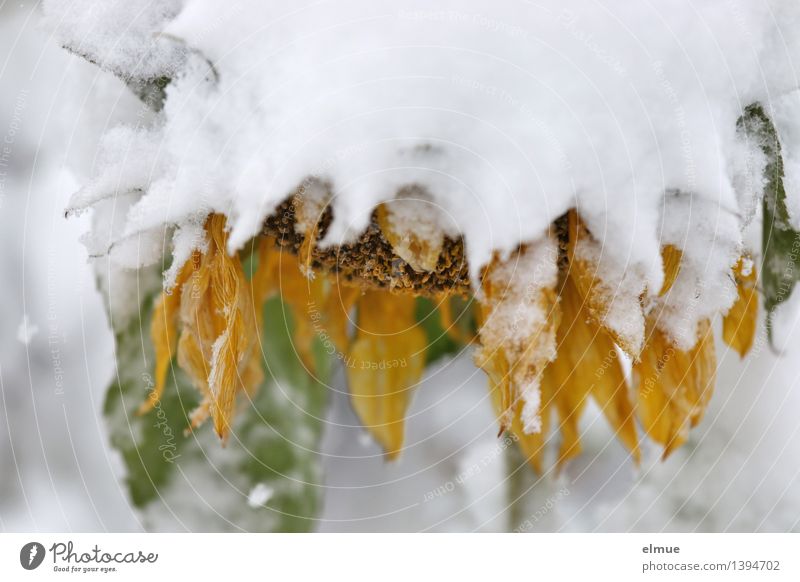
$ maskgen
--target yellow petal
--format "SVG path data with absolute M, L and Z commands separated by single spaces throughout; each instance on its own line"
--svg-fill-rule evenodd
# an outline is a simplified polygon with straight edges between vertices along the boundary
M 182 332 L 179 348 L 179 365 L 186 370 L 203 398 L 198 414 L 192 416 L 193 426 L 205 417 L 204 409 L 209 411 L 215 430 L 221 439 L 225 439 L 229 431 L 237 393 L 242 390 L 252 391 L 254 386 L 245 386 L 243 382 L 260 382 L 261 378 L 252 371 L 257 335 L 252 293 L 238 258 L 229 256 L 226 247 L 225 216 L 212 214 L 206 222 L 208 246 L 190 280 L 185 284 L 180 309 Z
M 665 335 L 652 324 L 648 343 L 642 353 L 641 361 L 634 363 L 634 375 L 638 382 L 638 396 L 637 413 L 648 436 L 665 447 L 665 458 L 687 440 L 690 428 L 699 423 L 702 418 L 713 391 L 716 365 L 712 330 L 708 321 L 702 321 L 698 327 L 698 341 L 694 348 L 686 353 L 673 346 Z
M 576 381 L 567 366 L 563 363 L 567 358 L 561 357 L 549 365 L 544 372 L 542 382 L 542 396 L 546 393 L 552 394 L 558 419 L 557 429 L 561 436 L 561 443 L 557 462 L 558 468 L 581 453 L 579 422 L 581 417 L 590 385 Z M 545 406 L 539 405 L 543 411 Z
M 553 384 L 548 390 L 555 395 L 555 405 L 559 416 L 562 442 L 559 460 L 559 466 L 577 455 L 581 451 L 578 424 L 589 393 L 594 396 L 621 441 L 638 462 L 639 457 L 638 440 L 634 421 L 633 406 L 629 400 L 627 385 L 619 357 L 612 338 L 589 317 L 572 278 L 567 277 L 561 295 L 562 318 L 558 334 L 558 357 L 545 371 L 544 382 Z
M 339 354 L 346 354 L 349 349 L 348 329 L 350 324 L 350 315 L 357 301 L 361 295 L 361 289 L 355 286 L 337 285 L 335 281 L 330 281 L 330 286 L 325 299 L 325 307 L 321 315 L 323 329 L 327 332 Z
M 440 318 L 440 324 L 448 336 L 453 340 L 460 343 L 461 341 L 461 333 L 453 317 L 452 307 L 449 295 L 444 294 L 439 297 L 437 304 L 437 308 Z
M 412 390 L 422 376 L 425 360 L 426 336 L 415 321 L 415 299 L 407 295 L 393 295 L 384 291 L 369 291 L 359 300 L 358 313 L 358 335 L 350 350 L 346 365 L 353 407 L 363 424 L 383 448 L 390 460 L 396 458 L 402 449 L 404 438 L 404 421 Z
M 444 237 L 438 225 L 433 221 L 426 221 L 423 215 L 417 215 L 413 221 L 407 218 L 398 212 L 401 205 L 406 206 L 413 204 L 426 204 L 415 200 L 399 199 L 387 204 L 381 204 L 377 209 L 377 218 L 378 224 L 384 236 L 398 256 L 408 263 L 417 272 L 429 272 L 435 270 L 444 245 Z M 421 236 L 419 232 L 428 232 L 429 236 Z
M 214 401 L 211 414 L 215 430 L 221 439 L 225 439 L 228 433 L 233 412 L 236 394 L 240 386 L 239 366 L 248 350 L 248 332 L 245 328 L 244 316 L 241 303 L 248 294 L 241 291 L 246 282 L 240 264 L 227 255 L 223 242 L 219 245 L 211 275 L 210 289 L 212 289 L 215 307 L 224 317 L 224 325 L 212 346 L 209 386 L 214 396 Z
M 599 325 L 603 327 L 623 350 L 635 360 L 638 356 L 644 341 L 645 320 L 640 301 L 641 291 L 628 285 L 623 285 L 623 278 L 618 281 L 605 280 L 599 263 L 604 251 L 602 244 L 595 240 L 583 224 L 573 208 L 568 214 L 569 238 L 567 249 L 569 265 L 569 273 L 573 280 L 585 306 L 587 314 Z
M 540 387 L 542 371 L 556 357 L 556 331 L 560 313 L 556 291 L 558 248 L 554 239 L 548 236 L 538 243 L 521 248 L 506 261 L 495 259 L 486 270 L 482 281 L 480 347 L 474 354 L 475 363 L 488 373 L 492 389 L 499 386 L 504 396 L 503 401 L 509 406 L 499 414 L 500 427 L 505 429 L 516 415 L 512 407 L 521 409 L 520 417 L 527 433 L 536 433 L 539 424 L 538 407 L 541 401 Z
M 661 288 L 659 292 L 659 296 L 663 296 L 670 290 L 678 276 L 682 258 L 682 251 L 671 245 L 667 245 L 662 248 L 662 259 L 664 274 L 664 280 Z
M 290 308 L 294 325 L 293 334 L 293 343 L 298 355 L 306 369 L 315 374 L 316 368 L 313 350 L 314 341 L 316 334 L 311 318 L 314 305 L 325 304 L 325 281 L 323 277 L 307 278 L 302 271 L 302 266 L 298 258 L 289 253 L 281 253 L 278 266 L 279 285 L 281 298 Z
M 259 241 L 257 265 L 250 282 L 251 292 L 256 310 L 257 326 L 259 330 L 263 329 L 263 303 L 272 295 L 278 292 L 279 275 L 278 271 L 281 257 L 281 253 L 274 238 L 264 235 Z
M 309 226 L 306 232 L 302 243 L 298 251 L 298 259 L 300 263 L 300 272 L 307 278 L 311 279 L 315 276 L 311 268 L 313 257 L 313 252 L 319 232 L 319 222 L 315 222 Z
M 156 302 L 154 308 L 151 325 L 151 336 L 155 352 L 155 386 L 145 402 L 143 402 L 138 411 L 140 415 L 148 412 L 159 402 L 162 397 L 166 382 L 168 369 L 177 345 L 177 330 L 176 317 L 179 305 L 180 295 L 176 289 L 169 295 L 163 292 Z
M 758 301 L 756 287 L 756 270 L 753 260 L 748 256 L 742 256 L 735 267 L 733 273 L 737 286 L 737 298 L 733 305 L 723 319 L 723 339 L 727 345 L 736 350 L 742 358 L 749 352 L 754 342 L 757 325 Z
M 511 429 L 515 414 L 515 392 L 511 380 L 509 363 L 503 349 L 499 348 L 492 352 L 481 349 L 477 350 L 475 356 L 475 363 L 487 374 L 491 399 L 500 425 L 499 434 Z
M 460 312 L 457 321 L 454 317 L 453 310 L 453 304 L 454 296 L 444 293 L 438 296 L 437 309 L 440 319 L 440 325 L 447 335 L 455 342 L 461 344 L 469 344 L 475 340 L 474 334 L 464 329 L 463 321 L 468 321 L 469 313 L 471 306 L 467 304 L 463 305 L 459 303 Z
M 350 313 L 361 292 L 359 287 L 339 283 L 335 276 L 315 275 L 309 279 L 303 272 L 302 259 L 289 252 L 280 251 L 271 237 L 261 237 L 258 253 L 258 265 L 251 281 L 252 292 L 257 312 L 257 329 L 263 329 L 263 302 L 278 292 L 291 311 L 294 326 L 293 333 L 293 344 L 304 366 L 313 373 L 316 369 L 313 347 L 316 337 L 324 343 L 330 341 L 339 355 L 347 354 L 349 343 L 347 332 L 350 321 Z M 306 266 L 306 273 L 310 273 L 310 261 Z M 311 252 L 301 247 L 300 254 Z
M 593 397 L 603 411 L 604 415 L 615 432 L 617 437 L 631 454 L 635 462 L 639 462 L 641 458 L 636 427 L 634 405 L 631 399 L 629 389 L 622 366 L 613 341 L 600 330 L 596 344 L 596 352 L 603 357 L 604 372 L 593 384 L 592 393 Z
M 586 400 L 591 388 L 591 378 L 586 376 L 587 352 L 593 349 L 591 338 L 586 332 L 581 305 L 573 284 L 568 279 L 561 294 L 561 319 L 557 334 L 558 349 L 556 359 L 545 368 L 542 380 L 542 391 L 552 395 L 559 422 L 558 430 L 561 435 L 561 444 L 558 460 L 559 467 L 581 452 L 579 422 Z
M 182 287 L 191 274 L 193 262 L 190 258 L 183 266 L 170 293 L 163 292 L 155 302 L 151 325 L 151 336 L 155 353 L 155 386 L 148 398 L 141 406 L 138 411 L 140 415 L 148 412 L 160 401 L 165 387 L 168 369 L 176 350 L 178 341 L 178 316 L 180 307 Z
M 177 358 L 179 366 L 185 371 L 194 385 L 202 395 L 201 404 L 193 411 L 189 415 L 191 429 L 199 427 L 210 415 L 210 409 L 213 398 L 208 382 L 209 371 L 208 366 L 198 344 L 194 334 L 184 331 L 181 336 L 178 346 Z
M 554 396 L 548 392 L 550 386 L 543 382 L 541 394 L 540 416 L 541 428 L 538 433 L 526 433 L 521 416 L 521 407 L 517 406 L 513 419 L 511 430 L 523 454 L 537 474 L 543 474 L 543 470 L 545 446 L 550 429 L 552 404 Z

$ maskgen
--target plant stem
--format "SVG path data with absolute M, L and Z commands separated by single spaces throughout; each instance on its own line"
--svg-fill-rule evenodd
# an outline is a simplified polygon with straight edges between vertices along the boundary
M 507 531 L 512 532 L 517 531 L 526 519 L 527 515 L 526 509 L 528 505 L 525 500 L 530 497 L 537 480 L 536 476 L 528 465 L 527 461 L 517 446 L 509 446 L 506 452 L 507 513 L 508 518 Z

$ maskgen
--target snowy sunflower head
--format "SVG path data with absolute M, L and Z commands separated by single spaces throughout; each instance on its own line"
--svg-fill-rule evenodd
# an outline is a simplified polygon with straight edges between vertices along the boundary
M 223 442 L 236 430 L 236 410 L 264 384 L 263 339 L 274 328 L 261 306 L 276 296 L 290 309 L 295 352 L 312 375 L 320 365 L 319 348 L 346 370 L 353 410 L 391 459 L 402 451 L 408 404 L 430 358 L 432 338 L 419 322 L 421 301 L 433 305 L 447 341 L 471 352 L 486 376 L 500 432 L 511 431 L 534 468 L 542 471 L 544 445 L 551 432 L 559 433 L 558 466 L 581 452 L 579 420 L 592 399 L 635 461 L 644 435 L 659 444 L 666 456 L 686 441 L 691 428 L 701 421 L 713 391 L 716 366 L 714 330 L 743 357 L 756 337 L 758 269 L 769 315 L 788 298 L 797 276 L 791 251 L 796 226 L 800 92 L 789 70 L 800 49 L 796 36 L 780 34 L 800 13 L 784 4 L 747 8 L 748 35 L 730 33 L 741 21 L 710 2 L 696 22 L 641 6 L 613 3 L 648 38 L 633 40 L 621 32 L 613 10 L 578 2 L 574 11 L 540 13 L 510 0 L 492 4 L 493 23 L 515 23 L 486 29 L 485 20 L 462 16 L 481 3 L 444 2 L 453 12 L 432 12 L 415 0 L 399 11 L 394 2 L 301 3 L 244 1 L 212 30 L 200 25 L 215 8 L 206 0 L 141 8 L 148 18 L 134 19 L 137 42 L 123 47 L 75 42 L 90 23 L 72 19 L 59 1 L 46 2 L 65 46 L 88 56 L 132 85 L 153 109 L 146 122 L 109 131 L 97 175 L 74 196 L 68 212 L 95 209 L 90 249 L 107 268 L 128 272 L 166 263 L 150 326 L 155 355 L 153 391 L 139 411 L 146 414 L 159 404 L 174 366 L 184 371 L 200 396 L 188 424 L 195 429 L 208 419 Z M 672 44 L 675 29 L 697 42 L 688 48 Z M 763 226 L 761 246 L 752 243 L 752 225 Z M 124 309 L 125 295 L 110 296 L 111 309 Z
M 219 437 L 225 441 L 232 427 L 238 394 L 252 395 L 263 381 L 259 333 L 270 333 L 261 305 L 274 294 L 292 309 L 294 347 L 310 374 L 316 367 L 313 346 L 317 341 L 346 367 L 353 409 L 389 458 L 395 458 L 403 448 L 405 415 L 414 389 L 424 373 L 429 339 L 417 321 L 417 297 L 434 301 L 443 332 L 460 345 L 474 344 L 474 361 L 485 371 L 501 434 L 510 430 L 535 468 L 540 471 L 544 444 L 553 422 L 561 435 L 558 465 L 580 453 L 579 421 L 589 397 L 596 400 L 625 448 L 639 461 L 638 427 L 668 453 L 687 440 L 689 429 L 701 420 L 713 390 L 716 362 L 710 313 L 698 318 L 687 337 L 675 337 L 668 323 L 674 287 L 693 275 L 676 246 L 665 245 L 662 252 L 663 281 L 655 292 L 609 260 L 604 263 L 602 243 L 593 236 L 574 209 L 555 221 L 543 238 L 521 245 L 506 257 L 495 256 L 482 270 L 473 289 L 462 240 L 448 237 L 426 200 L 403 195 L 376 208 L 368 229 L 354 242 L 329 249 L 318 245 L 332 219 L 326 190 L 310 187 L 281 205 L 246 251 L 232 256 L 227 251 L 226 216 L 214 212 L 205 219 L 203 244 L 174 269 L 176 279 L 159 297 L 150 327 L 156 353 L 154 389 L 140 411 L 146 414 L 161 398 L 173 360 L 189 375 L 202 400 L 190 417 L 192 429 L 210 418 Z M 753 343 L 756 326 L 755 268 L 751 259 L 743 255 L 730 265 L 727 279 L 738 294 L 723 321 L 724 339 L 744 355 Z M 625 360 L 632 362 L 632 379 L 625 371 Z

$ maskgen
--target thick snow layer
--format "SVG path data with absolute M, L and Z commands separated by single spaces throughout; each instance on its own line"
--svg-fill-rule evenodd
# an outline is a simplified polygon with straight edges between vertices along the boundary
M 181 65 L 185 56 L 186 48 L 178 43 L 161 39 L 159 34 L 165 24 L 177 14 L 181 6 L 181 0 L 44 0 L 46 23 L 58 41 L 67 49 L 127 79 L 146 79 L 173 74 Z
M 667 197 L 664 204 L 664 222 L 661 226 L 663 242 L 687 250 L 683 256 L 679 273 L 670 291 L 652 305 L 660 326 L 678 347 L 687 350 L 694 346 L 697 338 L 697 323 L 703 320 L 711 320 L 718 312 L 726 312 L 734 302 L 737 296 L 736 284 L 730 274 L 740 255 L 742 242 L 737 215 L 730 209 L 707 200 L 697 199 L 677 193 Z
M 71 26 L 56 29 L 67 46 L 86 45 L 120 65 L 139 72 L 143 54 L 161 69 L 176 68 L 160 118 L 150 126 L 116 129 L 106 142 L 108 163 L 72 201 L 75 210 L 102 198 L 133 192 L 135 200 L 117 237 L 138 242 L 135 251 L 112 245 L 121 262 L 131 265 L 160 259 L 166 229 L 177 228 L 174 253 L 185 258 L 202 217 L 215 210 L 230 217 L 232 251 L 258 233 L 264 217 L 310 176 L 331 185 L 335 220 L 323 243 L 332 245 L 356 235 L 367 225 L 373 207 L 410 185 L 420 188 L 466 238 L 467 254 L 475 273 L 496 251 L 509 252 L 521 242 L 538 240 L 552 220 L 574 206 L 615 261 L 642 274 L 649 290 L 659 289 L 663 224 L 676 192 L 715 218 L 722 211 L 740 220 L 692 218 L 691 229 L 677 241 L 703 281 L 727 268 L 738 252 L 740 223 L 750 218 L 762 183 L 763 156 L 735 130 L 744 107 L 757 101 L 776 114 L 793 165 L 800 137 L 783 113 L 791 113 L 798 83 L 794 66 L 800 56 L 800 3 L 772 0 L 667 0 L 656 3 L 498 0 L 489 4 L 478 0 L 398 1 L 233 0 L 223 10 L 212 0 L 185 0 L 180 8 L 175 3 L 105 2 L 103 10 L 74 11 L 67 0 L 49 0 L 44 7 L 50 23 L 69 17 Z M 720 236 L 726 248 L 706 246 Z M 786 184 L 796 182 L 792 164 Z M 800 207 L 792 191 L 790 208 Z

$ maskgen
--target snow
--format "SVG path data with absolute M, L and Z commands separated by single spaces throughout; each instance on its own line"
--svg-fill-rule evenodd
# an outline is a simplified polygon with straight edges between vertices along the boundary
M 542 423 L 540 410 L 541 402 L 541 387 L 538 377 L 537 380 L 529 384 L 521 389 L 521 393 L 523 405 L 520 417 L 523 425 L 523 430 L 525 434 L 537 434 L 542 432 Z
M 0 157 L 8 164 L 0 167 L 2 199 L 0 226 L 2 277 L 0 284 L 0 312 L 6 325 L 0 340 L 0 395 L 3 411 L 0 417 L 0 464 L 5 468 L 0 475 L 0 530 L 7 532 L 142 531 L 140 524 L 125 495 L 120 458 L 110 449 L 102 416 L 103 399 L 113 371 L 113 341 L 100 294 L 95 290 L 95 275 L 78 237 L 89 225 L 88 217 L 65 221 L 64 206 L 85 175 L 77 171 L 80 162 L 95 157 L 98 135 L 111 124 L 132 119 L 121 112 L 136 101 L 122 83 L 59 48 L 37 26 L 37 7 L 32 3 L 17 2 L 0 5 L 0 53 L 4 54 L 0 75 Z M 27 316 L 26 331 L 38 326 L 39 332 L 26 347 L 17 338 L 18 325 Z
M 57 29 L 67 45 L 87 44 L 117 66 L 139 72 L 143 53 L 156 69 L 176 68 L 162 115 L 149 128 L 120 128 L 121 135 L 107 142 L 109 165 L 73 200 L 77 208 L 133 189 L 137 198 L 118 237 L 147 236 L 163 241 L 163 229 L 193 224 L 210 211 L 225 212 L 231 220 L 231 252 L 258 233 L 264 217 L 311 175 L 331 185 L 335 219 L 323 243 L 334 244 L 349 240 L 365 228 L 373 208 L 409 186 L 421 187 L 463 235 L 473 271 L 488 263 L 494 251 L 506 253 L 541 236 L 552 220 L 574 205 L 617 261 L 642 273 L 649 289 L 658 289 L 661 224 L 672 192 L 688 193 L 695 202 L 736 212 L 758 187 L 758 164 L 735 130 L 744 106 L 760 100 L 770 110 L 799 85 L 793 68 L 800 46 L 792 27 L 800 18 L 800 5 L 775 1 L 741 2 L 672 0 L 655 4 L 577 0 L 531 4 L 517 0 L 439 2 L 434 10 L 424 1 L 232 1 L 223 12 L 212 0 L 188 0 L 182 3 L 111 2 L 103 10 L 69 11 L 70 2 L 50 0 L 44 4 L 48 22 L 71 22 Z M 683 240 L 685 255 L 696 263 L 715 260 L 703 281 L 722 269 L 728 256 L 707 256 L 703 234 Z M 142 156 L 128 160 L 129 143 L 142 141 Z M 180 236 L 173 252 L 189 256 Z M 715 224 L 696 223 L 709 236 Z M 124 176 L 119 185 L 109 184 L 109 175 Z M 153 31 L 162 33 L 160 43 L 152 43 Z
M 30 344 L 34 336 L 38 333 L 39 329 L 38 327 L 30 322 L 27 314 L 25 314 L 17 329 L 17 339 L 26 346 Z
M 482 344 L 493 346 L 506 346 L 510 360 L 515 360 L 530 349 L 528 343 L 535 331 L 547 326 L 550 314 L 540 302 L 542 291 L 555 288 L 558 278 L 558 245 L 552 237 L 545 237 L 526 248 L 524 252 L 513 255 L 510 259 L 497 263 L 492 269 L 487 279 L 499 294 L 495 302 L 491 301 L 492 310 L 490 316 L 480 329 Z
M 274 489 L 263 483 L 258 483 L 253 487 L 248 495 L 247 502 L 250 507 L 255 508 L 264 506 L 274 495 Z
M 797 329 L 800 329 L 800 293 L 795 288 L 785 301 L 777 305 L 775 311 L 771 314 L 772 328 L 772 342 L 776 350 L 781 353 L 785 353 L 791 350 L 792 340 L 797 335 Z
M 665 201 L 665 219 L 662 229 L 664 243 L 692 251 L 684 252 L 678 276 L 669 292 L 664 297 L 652 302 L 651 308 L 657 317 L 658 325 L 679 348 L 685 350 L 691 349 L 697 341 L 697 326 L 700 321 L 714 318 L 719 312 L 726 313 L 737 297 L 737 291 L 734 279 L 730 276 L 731 270 L 741 256 L 743 244 L 739 221 L 731 209 L 703 200 L 675 193 Z
M 160 39 L 159 34 L 167 22 L 176 16 L 181 6 L 181 0 L 45 0 L 43 4 L 46 16 L 45 24 L 51 30 L 57 41 L 70 50 L 127 79 L 147 79 L 174 74 L 185 57 L 186 48 L 178 44 Z
M 575 257 L 587 265 L 595 281 L 595 291 L 602 298 L 607 310 L 603 318 L 603 324 L 620 338 L 624 338 L 626 347 L 637 353 L 643 347 L 645 332 L 645 323 L 640 304 L 640 297 L 646 292 L 647 282 L 643 270 L 627 263 L 618 256 L 602 242 L 585 236 L 578 239 L 575 246 Z M 661 284 L 656 279 L 655 284 Z

